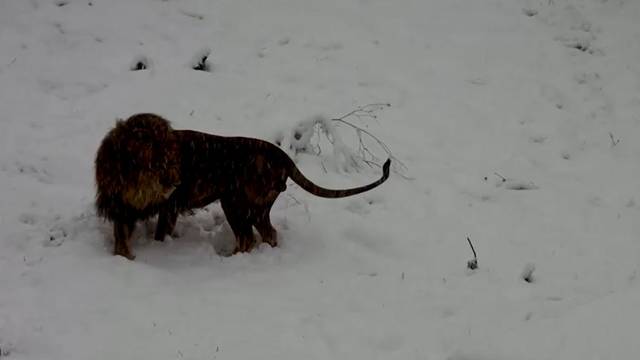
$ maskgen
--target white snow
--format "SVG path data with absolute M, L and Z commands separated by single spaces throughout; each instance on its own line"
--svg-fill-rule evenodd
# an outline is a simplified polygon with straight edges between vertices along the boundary
M 565 359 L 634 359 L 640 351 L 637 335 L 640 322 L 640 141 L 640 2 L 633 0 L 358 0 L 64 0 L 2 0 L 0 8 L 0 359 L 433 359 L 462 360 Z M 137 227 L 133 262 L 112 255 L 111 225 L 94 217 L 93 159 L 100 141 L 116 120 L 140 112 L 154 112 L 169 118 L 175 127 L 274 140 L 273 134 L 286 134 L 300 122 L 316 116 L 337 117 L 367 103 L 392 103 L 375 118 L 351 119 L 382 139 L 409 169 L 404 177 L 395 172 L 383 186 L 360 196 L 339 200 L 317 199 L 291 183 L 271 212 L 282 246 L 272 249 L 264 245 L 249 254 L 221 257 L 234 238 L 217 203 L 179 220 L 179 237 L 161 244 L 150 240 L 151 223 Z M 298 153 L 296 161 L 307 176 L 325 187 L 354 186 L 376 180 L 380 169 L 345 172 L 323 164 L 331 159 L 330 148 L 319 156 Z M 474 257 L 465 237 L 469 236 L 477 251 L 479 269 L 468 270 L 465 263 Z M 358 147 L 347 127 L 340 127 L 345 145 Z M 209 72 L 191 69 L 208 52 Z M 526 283 L 521 276 L 535 264 L 534 282 Z M 143 58 L 148 69 L 130 71 Z

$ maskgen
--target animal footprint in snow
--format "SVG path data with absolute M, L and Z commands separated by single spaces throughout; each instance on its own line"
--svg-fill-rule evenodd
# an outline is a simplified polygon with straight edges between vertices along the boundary
M 204 15 L 197 13 L 188 11 L 180 10 L 180 13 L 193 19 L 199 20 L 203 20 L 205 19 Z
M 538 186 L 533 183 L 534 182 L 521 180 L 511 179 L 507 179 L 506 181 L 502 183 L 502 186 L 509 190 L 533 190 L 538 189 Z
M 599 73 L 595 72 L 582 72 L 574 74 L 574 78 L 575 82 L 581 85 L 591 85 L 595 88 L 601 87 L 601 78 Z
M 365 196 L 367 197 L 352 200 L 345 208 L 347 210 L 353 213 L 361 215 L 365 215 L 370 213 L 372 206 L 375 206 L 383 201 L 381 198 L 374 196 Z
M 284 37 L 279 40 L 278 41 L 278 45 L 283 46 L 287 45 L 291 42 L 291 38 L 289 37 Z
M 531 181 L 528 181 L 510 178 L 506 178 L 497 173 L 494 174 L 499 177 L 499 179 L 496 184 L 496 187 L 503 187 L 508 190 L 534 190 L 540 188 Z
M 354 200 L 349 203 L 345 208 L 346 210 L 355 214 L 362 215 L 366 215 L 370 213 L 370 211 L 362 200 Z
M 554 39 L 561 43 L 566 47 L 579 50 L 583 52 L 591 52 L 592 50 L 591 48 L 592 38 L 588 36 L 559 36 Z
M 37 166 L 19 161 L 16 161 L 15 164 L 16 171 L 20 174 L 30 176 L 34 178 L 38 181 L 42 183 L 49 184 L 51 183 L 51 176 L 48 171 L 41 166 Z
M 32 226 L 36 224 L 38 222 L 38 218 L 37 215 L 30 213 L 24 213 L 20 215 L 19 216 L 17 220 L 23 224 Z
M 56 226 L 49 230 L 48 237 L 48 241 L 45 242 L 45 246 L 56 247 L 60 246 L 65 241 L 68 236 L 68 232 L 62 227 L 60 227 Z
M 14 349 L 14 345 L 11 343 L 3 343 L 2 339 L 0 339 L 0 358 L 6 357 L 8 358 L 12 353 Z
M 191 65 L 190 65 L 193 70 L 209 72 L 213 72 L 212 71 L 213 66 L 210 61 L 211 49 L 205 48 L 197 52 L 194 57 L 191 61 Z
M 136 71 L 145 70 L 151 67 L 152 64 L 150 59 L 149 59 L 145 56 L 139 56 L 135 58 L 130 67 L 131 72 L 132 71 Z

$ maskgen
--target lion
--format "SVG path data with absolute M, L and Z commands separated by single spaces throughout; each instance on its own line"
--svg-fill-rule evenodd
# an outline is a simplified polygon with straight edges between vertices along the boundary
M 275 248 L 278 244 L 276 231 L 270 222 L 270 210 L 278 195 L 286 189 L 286 182 L 289 178 L 305 190 L 317 196 L 327 198 L 341 198 L 366 192 L 382 184 L 388 179 L 390 170 L 390 158 L 384 163 L 382 177 L 368 185 L 347 189 L 328 189 L 317 185 L 303 175 L 289 156 L 279 147 L 269 142 L 254 138 L 221 136 L 190 130 L 174 130 L 169 121 L 154 113 L 134 114 L 126 120 L 118 120 L 115 127 L 107 133 L 97 152 L 95 163 L 97 214 L 113 223 L 114 245 L 114 254 L 134 260 L 129 242 L 137 221 L 141 221 L 158 215 L 154 239 L 160 241 L 173 232 L 178 216 L 203 207 L 218 200 L 236 239 L 236 244 L 233 253 L 250 251 L 256 244 L 253 232 L 254 226 L 264 242 Z

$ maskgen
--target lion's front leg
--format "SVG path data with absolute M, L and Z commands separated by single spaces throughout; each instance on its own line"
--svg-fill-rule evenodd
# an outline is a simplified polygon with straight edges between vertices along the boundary
M 157 241 L 164 241 L 166 235 L 170 235 L 173 233 L 176 223 L 178 214 L 174 207 L 168 206 L 164 206 L 160 211 L 156 228 L 154 239 Z
M 135 221 L 120 221 L 116 220 L 113 222 L 114 236 L 114 255 L 119 255 L 131 260 L 135 260 L 135 255 L 133 255 L 130 248 L 130 244 L 131 238 L 135 225 Z

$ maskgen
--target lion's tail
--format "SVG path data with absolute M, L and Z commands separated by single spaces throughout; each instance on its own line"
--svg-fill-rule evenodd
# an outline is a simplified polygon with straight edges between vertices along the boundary
M 354 195 L 368 191 L 384 183 L 389 178 L 391 160 L 389 159 L 383 164 L 383 174 L 381 178 L 376 181 L 364 186 L 347 189 L 329 189 L 320 187 L 304 176 L 293 162 L 290 170 L 289 177 L 297 184 L 307 191 L 317 196 L 325 198 L 340 198 Z

